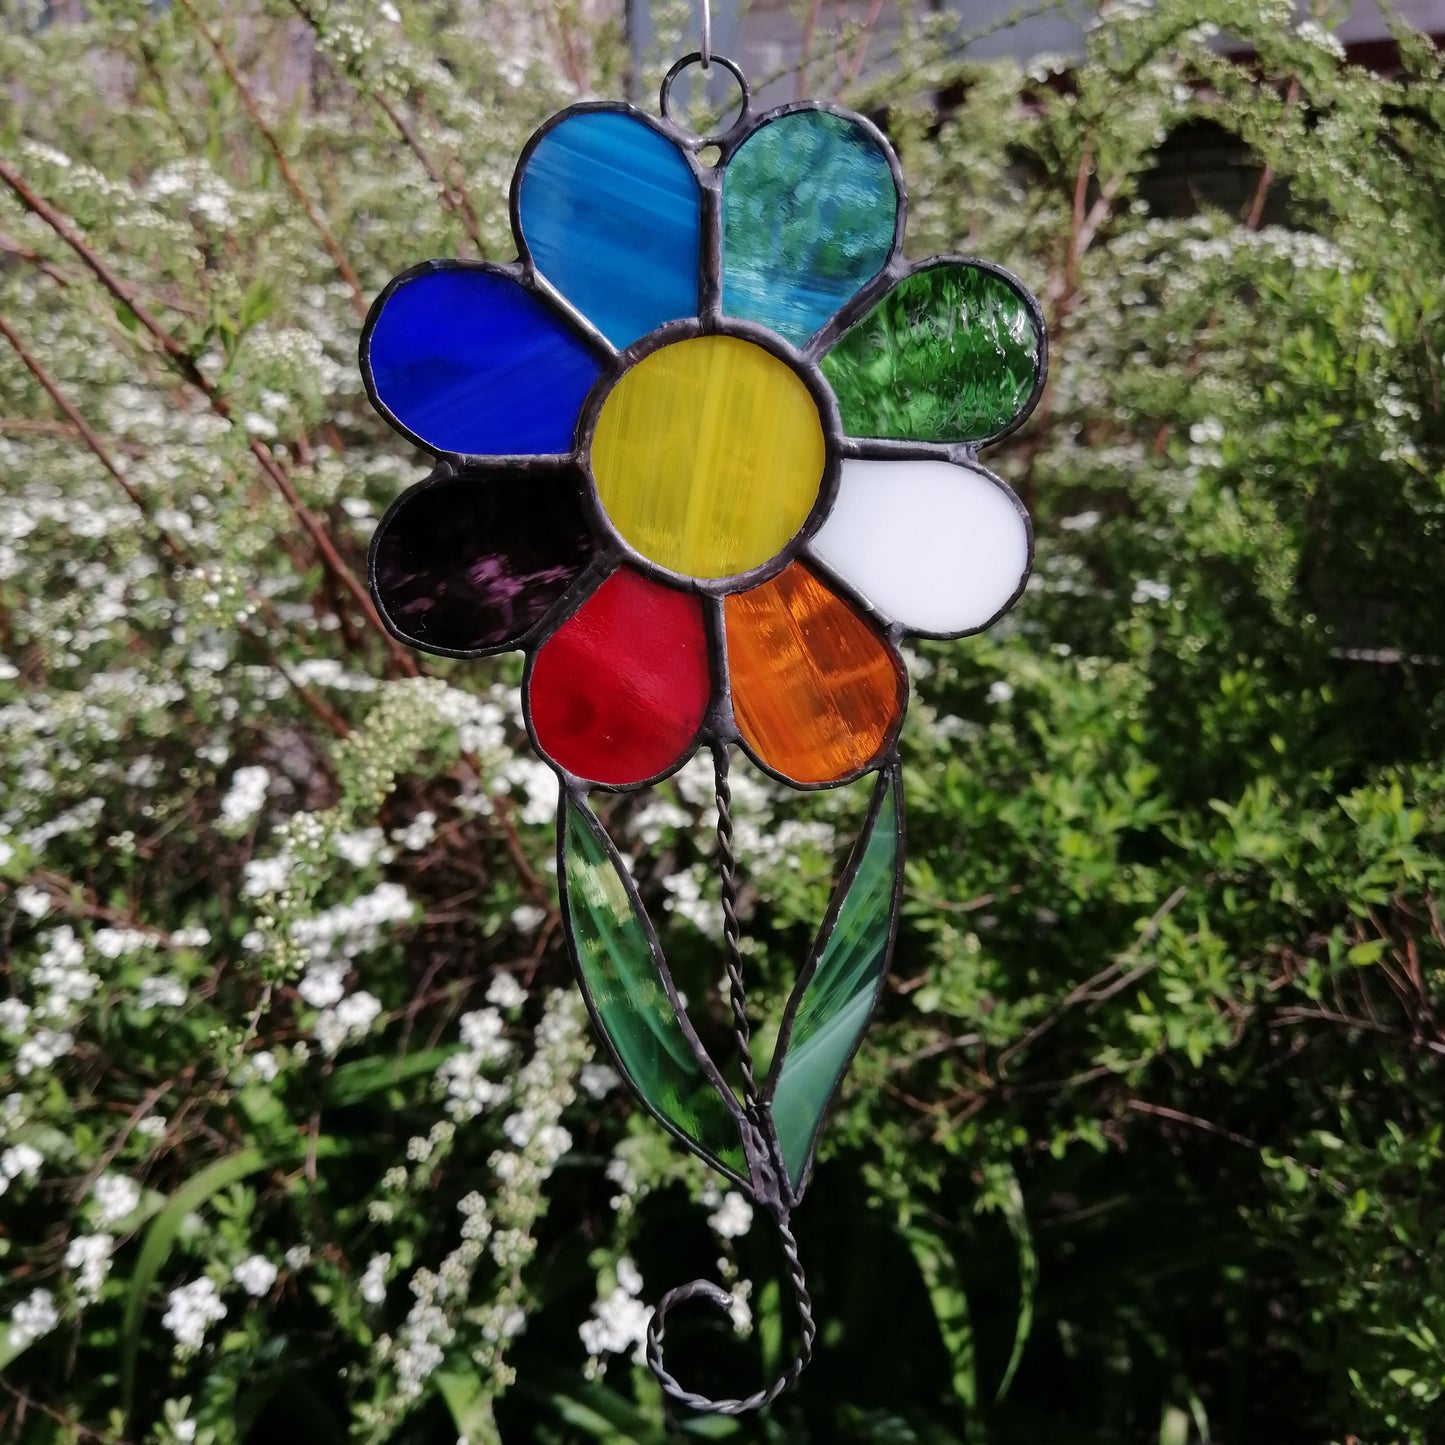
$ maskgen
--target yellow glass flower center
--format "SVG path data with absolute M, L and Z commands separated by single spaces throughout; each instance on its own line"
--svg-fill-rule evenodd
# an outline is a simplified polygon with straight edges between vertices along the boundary
M 601 405 L 591 444 L 591 469 L 599 500 L 618 533 L 643 556 L 672 572 L 712 580 L 747 572 L 767 562 L 799 531 L 817 501 L 826 465 L 826 443 L 818 406 L 806 383 L 786 362 L 752 342 L 730 335 L 703 335 L 668 344 L 647 355 L 621 375 Z

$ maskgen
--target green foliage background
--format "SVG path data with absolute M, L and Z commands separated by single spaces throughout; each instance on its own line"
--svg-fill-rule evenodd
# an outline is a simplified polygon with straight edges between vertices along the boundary
M 1071 77 L 956 61 L 938 23 L 905 13 L 902 75 L 843 95 L 886 123 L 911 184 L 910 253 L 969 250 L 1007 264 L 1040 294 L 1054 335 L 1052 386 L 1032 423 L 990 456 L 1035 513 L 1039 567 L 1022 604 L 987 638 L 919 647 L 905 747 L 910 863 L 892 985 L 826 1133 L 820 1172 L 796 1223 L 824 1329 L 804 1385 L 761 1420 L 670 1421 L 644 1368 L 578 1336 L 596 1300 L 650 1299 L 699 1271 L 754 1284 L 746 1338 L 703 1315 L 669 1339 L 673 1369 L 701 1389 L 751 1388 L 788 1358 L 793 1326 L 767 1233 L 727 1234 L 717 1190 L 593 1071 L 558 940 L 548 780 L 519 732 L 516 663 L 412 663 L 371 626 L 354 586 L 377 515 L 423 466 L 368 413 L 354 366 L 359 312 L 392 273 L 428 255 L 511 256 L 505 201 L 513 161 L 530 130 L 577 94 L 620 95 L 630 82 L 617 17 L 600 5 L 453 0 L 92 3 L 77 24 L 9 0 L 0 37 L 0 933 L 5 951 L 0 1076 L 0 1271 L 0 1335 L 0 1428 L 22 1441 L 571 1441 L 1166 1442 L 1430 1443 L 1445 1438 L 1442 1164 L 1445 509 L 1440 346 L 1445 295 L 1445 96 L 1438 53 L 1402 29 L 1398 76 L 1348 66 L 1326 24 L 1245 0 L 1110 4 Z M 860 790 L 803 799 L 755 779 L 739 789 L 754 1005 L 765 1043 L 865 803 Z M 611 814 L 708 1037 L 726 1028 L 708 907 L 710 795 L 687 775 Z M 1178 195 L 1178 144 L 1208 133 L 1236 168 L 1238 196 Z M 175 1289 L 205 1278 L 226 1311 L 188 1351 L 164 1322 Z M 813 37 L 808 93 L 832 95 L 858 55 L 859 32 Z M 299 992 L 318 938 L 339 956 L 352 1013 Z M 109 1273 L 89 1289 L 71 1245 L 104 1232 Z M 258 1254 L 278 1271 L 257 1297 L 233 1273 Z M 677 6 L 661 17 L 659 61 L 683 49 Z

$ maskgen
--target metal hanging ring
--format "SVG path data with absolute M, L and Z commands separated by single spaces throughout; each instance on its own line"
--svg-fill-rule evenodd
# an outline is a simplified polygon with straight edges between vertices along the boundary
M 662 81 L 659 103 L 660 114 L 675 130 L 688 136 L 692 146 L 718 143 L 742 128 L 749 119 L 752 106 L 752 93 L 744 72 L 736 62 L 720 54 L 712 54 L 705 60 L 702 52 L 696 51 L 683 56 L 672 65 Z M 711 65 L 719 66 L 728 71 L 738 85 L 741 95 L 741 107 L 737 120 L 721 132 L 705 137 L 695 137 L 685 124 L 672 113 L 671 98 L 674 85 L 681 72 L 698 63 L 705 71 Z

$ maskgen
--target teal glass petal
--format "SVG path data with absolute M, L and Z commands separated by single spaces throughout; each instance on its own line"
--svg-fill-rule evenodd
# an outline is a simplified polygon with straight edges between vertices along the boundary
M 899 785 L 891 772 L 879 782 L 881 793 L 870 830 L 855 846 L 856 868 L 846 886 L 833 926 L 815 944 L 816 968 L 804 986 L 773 1086 L 770 1108 L 794 1196 L 800 1193 L 824 1114 L 867 1023 L 879 993 L 888 962 L 901 866 Z
M 1043 375 L 1045 341 L 1035 303 L 1018 283 L 992 270 L 962 261 L 944 262 L 913 273 L 898 283 L 824 355 L 820 364 L 837 397 L 844 429 L 849 436 L 956 442 L 983 442 L 1007 430 L 1027 408 Z
M 727 315 L 758 322 L 800 345 L 887 263 L 894 244 L 900 201 L 889 154 L 874 132 L 859 122 L 818 109 L 803 109 L 774 118 L 749 136 L 728 163 L 723 180 L 723 311 Z
M 627 113 L 600 109 L 573 113 L 545 132 L 523 163 L 516 194 L 519 235 L 542 275 L 618 348 L 624 348 L 664 322 L 698 314 L 701 194 L 692 169 L 678 147 L 642 120 Z
M 737 1124 L 714 1084 L 699 1063 L 671 1005 L 661 972 L 663 965 L 635 890 L 620 868 L 591 815 L 570 797 L 566 802 L 563 838 L 563 880 L 566 920 L 583 991 L 625 1077 L 645 1105 L 724 1170 L 746 1182 L 748 1170 Z

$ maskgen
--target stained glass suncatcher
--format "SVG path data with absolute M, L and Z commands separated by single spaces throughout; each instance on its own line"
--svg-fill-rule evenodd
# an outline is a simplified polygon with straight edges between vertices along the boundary
M 710 1401 L 687 1392 L 663 1369 L 661 1344 L 668 1307 L 692 1296 L 727 1304 L 719 1288 L 699 1281 L 668 1293 L 653 1314 L 648 1357 L 670 1395 L 696 1407 L 733 1413 L 763 1405 L 798 1378 L 815 1332 L 789 1216 L 805 1190 L 823 1119 L 880 997 L 897 922 L 903 865 L 903 795 L 897 742 L 908 691 L 898 645 L 906 635 L 956 639 L 987 627 L 1020 596 L 1033 559 L 1030 521 L 1015 495 L 976 455 L 1025 420 L 1044 386 L 1047 337 L 1038 304 L 1018 280 L 991 262 L 950 255 L 911 265 L 900 254 L 907 206 L 898 159 L 868 119 L 821 103 L 756 111 L 740 72 L 742 114 L 723 135 L 694 136 L 668 114 L 670 85 L 695 54 L 676 64 L 664 84 L 660 120 L 624 104 L 579 104 L 549 120 L 523 150 L 511 193 L 516 263 L 427 261 L 392 280 L 373 306 L 361 338 L 360 365 L 372 403 L 400 433 L 437 457 L 435 472 L 402 495 L 382 520 L 371 548 L 371 588 L 385 624 L 406 644 L 448 656 L 525 652 L 524 708 L 531 740 L 561 781 L 558 875 L 568 947 L 595 1026 L 639 1100 L 685 1145 L 735 1181 L 776 1224 L 789 1260 L 803 1339 L 797 1359 L 774 1384 L 740 1400 Z M 788 1003 L 770 1076 L 753 1078 L 736 916 L 728 776 L 735 748 L 776 780 L 805 790 L 876 776 L 869 816 Z M 723 941 L 744 1088 L 734 1092 L 692 1028 L 636 889 L 588 800 L 594 790 L 632 790 L 667 778 L 704 747 L 716 765 Z

